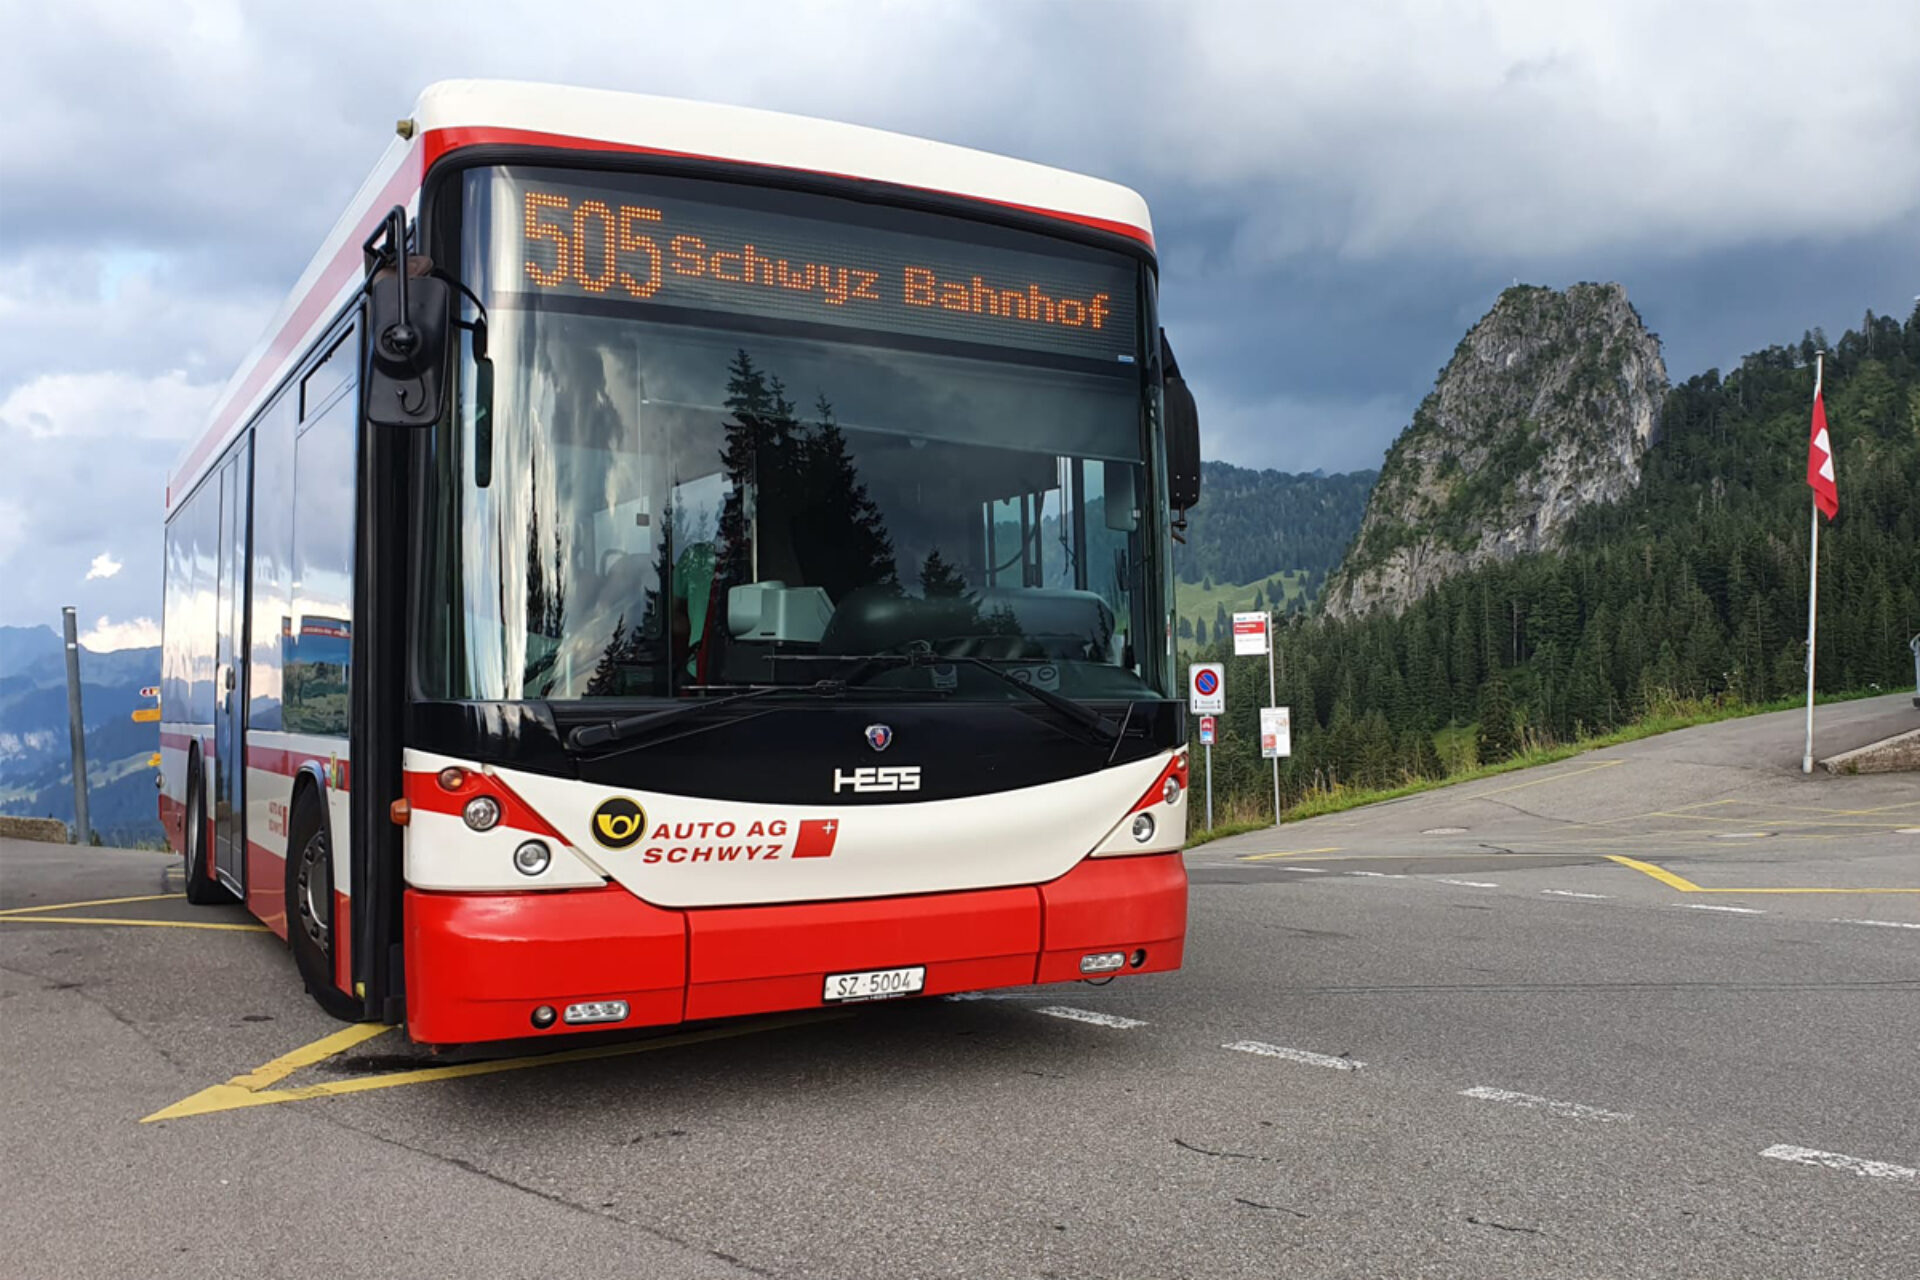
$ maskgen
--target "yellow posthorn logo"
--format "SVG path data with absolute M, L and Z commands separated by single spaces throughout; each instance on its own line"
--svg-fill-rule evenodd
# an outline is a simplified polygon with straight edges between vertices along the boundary
M 644 809 L 636 803 L 624 797 L 613 797 L 601 803 L 594 812 L 592 822 L 592 833 L 598 843 L 609 849 L 624 849 L 639 841 L 645 833 L 647 821 Z

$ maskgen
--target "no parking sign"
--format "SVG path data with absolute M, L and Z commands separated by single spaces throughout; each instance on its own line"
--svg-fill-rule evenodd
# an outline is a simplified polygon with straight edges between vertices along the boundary
M 1189 675 L 1190 712 L 1197 715 L 1223 714 L 1225 705 L 1224 680 L 1224 668 L 1221 663 L 1190 664 Z

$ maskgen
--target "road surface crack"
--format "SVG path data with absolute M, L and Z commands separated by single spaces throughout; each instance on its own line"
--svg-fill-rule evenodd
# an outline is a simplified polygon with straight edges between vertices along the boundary
M 1240 1197 L 1233 1197 L 1236 1203 L 1257 1209 L 1285 1213 L 1304 1220 L 1310 1218 L 1309 1214 L 1284 1206 L 1263 1203 Z
M 1505 1232 L 1541 1235 L 1546 1234 L 1539 1229 L 1529 1227 L 1506 1224 L 1490 1220 L 1485 1220 L 1469 1215 L 1464 1220 L 1471 1224 L 1491 1227 Z
M 1213 1158 L 1243 1160 L 1267 1163 L 1279 1163 L 1271 1158 L 1247 1153 L 1212 1150 L 1195 1145 L 1177 1137 L 1172 1140 L 1175 1145 L 1185 1150 Z

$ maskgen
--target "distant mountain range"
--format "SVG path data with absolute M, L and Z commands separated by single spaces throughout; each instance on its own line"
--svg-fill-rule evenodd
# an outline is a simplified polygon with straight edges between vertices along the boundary
M 0 627 L 0 813 L 73 820 L 65 661 L 62 637 L 50 627 Z M 88 766 L 90 820 L 95 831 L 109 844 L 126 844 L 163 838 L 156 814 L 154 773 L 147 763 L 158 748 L 158 725 L 131 721 L 131 712 L 152 704 L 139 696 L 140 688 L 159 683 L 160 649 L 154 647 L 98 653 L 82 648 L 80 658 Z

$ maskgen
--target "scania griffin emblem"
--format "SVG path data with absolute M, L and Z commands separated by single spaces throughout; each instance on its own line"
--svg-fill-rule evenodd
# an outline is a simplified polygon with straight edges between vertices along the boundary
M 881 724 L 874 724 L 868 726 L 865 731 L 866 740 L 872 749 L 877 752 L 883 752 L 890 746 L 893 739 L 893 732 L 889 725 Z

